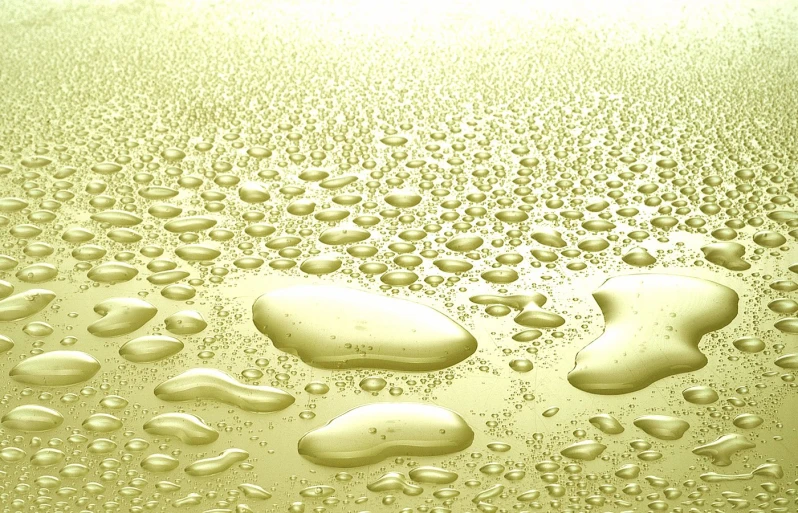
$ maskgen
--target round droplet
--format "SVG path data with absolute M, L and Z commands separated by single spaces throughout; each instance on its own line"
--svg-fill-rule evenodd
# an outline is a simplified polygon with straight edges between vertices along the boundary
M 743 429 L 753 429 L 761 425 L 764 421 L 760 416 L 753 414 L 746 413 L 738 415 L 733 421 L 733 424 L 737 427 Z
M 509 363 L 510 368 L 515 371 L 521 373 L 525 373 L 531 371 L 533 368 L 533 364 L 530 360 L 526 359 L 514 359 Z
M 733 342 L 734 347 L 743 352 L 750 353 L 757 353 L 762 351 L 766 348 L 764 341 L 757 337 L 747 336 L 749 337 L 742 337 L 735 340 Z
M 704 405 L 716 402 L 719 398 L 717 392 L 708 386 L 698 385 L 686 389 L 681 392 L 686 401 L 695 404 Z
M 359 383 L 359 387 L 363 390 L 369 392 L 379 392 L 387 386 L 387 382 L 381 377 L 374 376 L 372 377 L 365 378 Z

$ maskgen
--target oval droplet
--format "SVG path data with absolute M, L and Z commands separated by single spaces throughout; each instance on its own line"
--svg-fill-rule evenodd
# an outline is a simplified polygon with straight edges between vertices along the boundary
M 324 466 L 353 467 L 374 464 L 386 458 L 396 456 L 434 456 L 461 451 L 470 446 L 475 434 L 458 413 L 438 406 L 415 403 L 376 403 L 355 408 L 333 419 L 324 426 L 309 432 L 300 440 L 298 446 L 299 454 L 313 462 Z
M 181 341 L 172 337 L 163 335 L 152 335 L 146 336 L 138 337 L 127 342 L 119 349 L 119 354 L 127 360 L 136 363 L 149 363 L 161 360 L 169 357 L 178 353 L 183 349 L 184 345 Z
M 100 364 L 95 358 L 88 354 L 80 351 L 54 351 L 30 357 L 18 363 L 8 375 L 18 382 L 31 385 L 46 386 L 67 386 L 90 380 L 100 369 Z

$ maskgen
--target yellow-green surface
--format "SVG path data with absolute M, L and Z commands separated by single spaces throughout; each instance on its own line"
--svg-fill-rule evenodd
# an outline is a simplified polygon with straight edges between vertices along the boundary
M 798 366 L 796 204 L 798 153 L 798 4 L 791 1 L 604 2 L 310 1 L 5 1 L 0 4 L 0 376 L 0 512 L 86 512 L 637 512 L 796 511 L 798 464 L 795 370 Z

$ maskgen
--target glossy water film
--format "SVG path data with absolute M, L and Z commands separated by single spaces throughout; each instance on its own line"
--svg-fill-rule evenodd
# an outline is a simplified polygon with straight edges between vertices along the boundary
M 798 3 L 790 0 L 562 1 L 173 0 L 4 0 L 0 5 L 0 380 L 0 513 L 550 513 L 793 513 L 798 511 L 798 249 L 798 95 Z

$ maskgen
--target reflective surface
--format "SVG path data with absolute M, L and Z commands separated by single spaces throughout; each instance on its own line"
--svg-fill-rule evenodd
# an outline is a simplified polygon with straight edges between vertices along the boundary
M 394 512 L 625 511 L 796 511 L 798 338 L 796 177 L 798 6 L 793 2 L 431 2 L 11 1 L 0 5 L 0 305 L 0 511 Z

